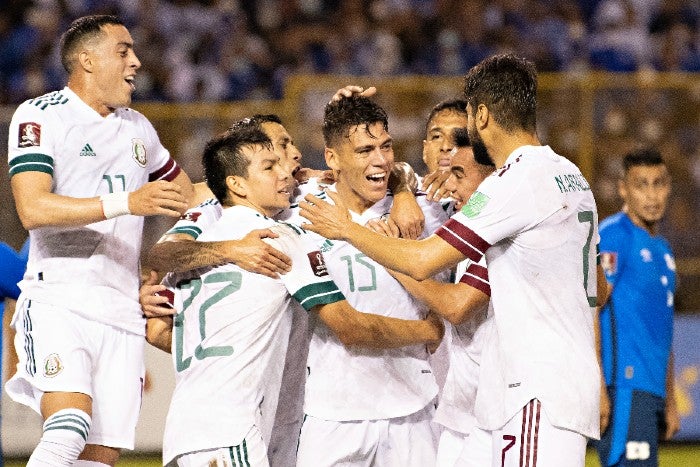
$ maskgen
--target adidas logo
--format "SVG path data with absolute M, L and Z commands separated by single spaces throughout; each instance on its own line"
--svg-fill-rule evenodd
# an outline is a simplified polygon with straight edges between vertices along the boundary
M 96 154 L 88 142 L 82 149 L 79 155 L 82 157 L 94 157 L 97 155 Z

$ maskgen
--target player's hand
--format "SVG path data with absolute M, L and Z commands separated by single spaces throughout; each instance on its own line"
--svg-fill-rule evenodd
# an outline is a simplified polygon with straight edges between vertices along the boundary
M 680 429 L 680 417 L 674 395 L 668 395 L 667 393 L 665 416 L 666 431 L 664 434 L 664 440 L 670 440 Z
M 302 224 L 302 228 L 316 233 L 328 239 L 346 240 L 345 236 L 351 226 L 352 222 L 349 211 L 342 203 L 338 194 L 328 189 L 325 193 L 333 200 L 335 204 L 331 204 L 317 197 L 310 194 L 305 196 L 305 202 L 299 203 L 300 211 L 300 215 L 310 222 Z
M 601 437 L 606 430 L 609 424 L 611 409 L 609 396 L 607 390 L 606 384 L 602 380 L 600 391 L 600 431 Z
M 365 97 L 369 97 L 373 96 L 376 92 L 376 88 L 372 86 L 366 89 L 363 87 L 355 85 L 348 85 L 336 91 L 329 103 L 332 102 L 341 100 L 344 97 L 352 97 L 353 95 L 357 95 Z
M 444 184 L 451 175 L 451 171 L 447 170 L 439 170 L 439 169 L 427 175 L 423 179 L 423 180 L 421 189 L 426 192 L 426 198 L 430 201 L 438 201 L 443 198 L 449 196 L 449 191 L 445 189 Z
M 436 351 L 440 344 L 444 335 L 445 329 L 444 323 L 442 318 L 436 313 L 431 310 L 428 314 L 425 319 L 428 322 L 433 326 L 439 338 L 430 342 L 425 345 L 429 353 L 432 354 Z
M 225 247 L 224 255 L 232 262 L 238 266 L 250 272 L 261 274 L 273 278 L 278 278 L 278 274 L 284 274 L 291 270 L 292 263 L 290 258 L 285 254 L 262 240 L 265 238 L 278 238 L 277 234 L 268 229 L 259 229 L 252 231 L 240 240 L 227 241 L 222 243 Z
M 412 239 L 416 239 L 423 233 L 425 222 L 425 217 L 413 194 L 408 192 L 402 192 L 394 195 L 394 199 L 390 214 L 390 218 L 395 222 L 399 229 L 402 238 Z
M 152 270 L 149 276 L 142 284 L 139 293 L 139 301 L 142 311 L 144 317 L 148 318 L 173 315 L 175 311 L 169 304 L 168 298 L 157 294 L 166 290 L 166 287 L 158 282 L 158 274 Z
M 182 195 L 180 186 L 175 183 L 162 180 L 147 183 L 137 190 L 130 193 L 129 198 L 129 209 L 132 214 L 138 216 L 161 215 L 173 217 L 178 217 L 186 211 L 188 207 L 188 200 Z
M 320 184 L 327 184 L 327 185 L 335 183 L 335 178 L 332 170 L 320 170 L 308 168 L 301 168 L 294 174 L 294 178 L 301 184 L 306 182 L 313 177 L 317 178 Z
M 385 236 L 390 237 L 396 238 L 400 237 L 400 231 L 398 225 L 392 220 L 390 216 L 385 215 L 379 218 L 371 219 L 364 226 L 375 232 Z

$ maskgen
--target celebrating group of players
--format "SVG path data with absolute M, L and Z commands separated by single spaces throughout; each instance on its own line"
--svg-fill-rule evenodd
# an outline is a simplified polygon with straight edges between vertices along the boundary
M 132 449 L 143 384 L 143 340 L 172 354 L 176 384 L 165 425 L 163 464 L 185 466 L 388 466 L 435 465 L 448 466 L 583 465 L 587 439 L 599 437 L 599 374 L 593 327 L 596 287 L 608 291 L 596 259 L 597 213 L 590 187 L 576 166 L 539 143 L 535 130 L 537 78 L 532 63 L 510 55 L 493 56 L 471 69 L 465 79 L 464 98 L 438 104 L 428 117 L 423 151 L 429 174 L 421 180 L 405 164 L 395 163 L 387 114 L 371 97 L 376 90 L 349 86 L 338 91 L 325 108 L 323 127 L 327 173 L 301 168 L 301 156 L 278 116 L 256 115 L 239 121 L 207 143 L 201 157 L 207 184 L 193 184 L 161 145 L 149 121 L 129 107 L 139 64 L 128 30 L 113 16 L 90 16 L 76 20 L 62 38 L 62 61 L 70 76 L 65 89 L 23 103 L 14 115 L 10 132 L 10 171 L 18 214 L 31 236 L 30 257 L 14 321 L 21 364 L 6 388 L 13 398 L 39 411 L 45 419 L 43 434 L 27 465 L 115 465 L 121 448 Z M 153 273 L 138 292 L 142 218 L 148 214 L 181 218 L 149 253 L 148 263 L 166 277 Z

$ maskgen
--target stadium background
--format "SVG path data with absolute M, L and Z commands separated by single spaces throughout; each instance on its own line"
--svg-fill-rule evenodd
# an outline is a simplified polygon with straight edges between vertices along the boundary
M 6 145 L 8 123 L 18 102 L 64 86 L 57 54 L 57 37 L 72 18 L 91 12 L 117 13 L 129 25 L 143 66 L 138 75 L 134 106 L 152 120 L 163 142 L 195 181 L 202 180 L 198 157 L 205 141 L 237 119 L 256 113 L 279 113 L 303 154 L 307 166 L 323 168 L 321 124 L 323 106 L 336 89 L 348 83 L 378 87 L 377 100 L 388 110 L 397 159 L 409 161 L 421 173 L 421 143 L 428 109 L 441 100 L 459 96 L 463 72 L 485 56 L 510 50 L 533 59 L 541 72 L 537 130 L 543 142 L 578 163 L 594 189 L 601 219 L 620 208 L 615 182 L 623 153 L 640 145 L 654 145 L 662 151 L 673 175 L 673 193 L 662 229 L 677 255 L 679 286 L 676 302 L 678 316 L 675 339 L 677 389 L 683 419 L 680 441 L 700 443 L 700 350 L 696 344 L 700 331 L 700 237 L 697 232 L 700 210 L 700 65 L 699 1 L 695 0 L 498 0 L 487 1 L 413 0 L 269 0 L 251 1 L 215 0 L 1 1 L 0 7 L 0 146 Z M 172 380 L 167 356 L 149 351 L 150 384 L 139 429 L 139 452 L 157 453 Z M 40 429 L 38 419 L 3 397 L 2 444 L 9 456 L 24 456 L 32 447 Z M 26 236 L 11 203 L 6 158 L 0 164 L 0 239 L 19 249 Z M 700 465 L 700 451 L 693 445 L 671 445 L 663 455 L 685 454 L 690 463 L 671 459 L 661 465 Z M 148 219 L 144 247 L 150 246 L 167 226 L 162 220 Z

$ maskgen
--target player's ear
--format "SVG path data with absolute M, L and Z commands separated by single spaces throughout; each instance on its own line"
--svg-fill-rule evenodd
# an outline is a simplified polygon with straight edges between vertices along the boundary
M 88 72 L 92 72 L 94 69 L 94 60 L 93 53 L 89 50 L 83 50 L 77 53 L 77 65 L 81 67 Z
M 626 184 L 624 178 L 620 178 L 622 179 L 619 179 L 617 185 L 618 189 L 618 193 L 622 200 L 626 202 L 628 194 L 628 192 Z
M 484 104 L 479 104 L 475 116 L 475 120 L 477 128 L 482 129 L 489 123 L 490 113 L 488 107 Z
M 324 148 L 324 155 L 327 166 L 335 172 L 335 171 L 339 170 L 339 156 L 336 150 L 328 147 Z
M 230 193 L 239 198 L 245 198 L 247 194 L 247 180 L 243 177 L 232 175 L 226 176 L 226 183 L 227 189 Z

